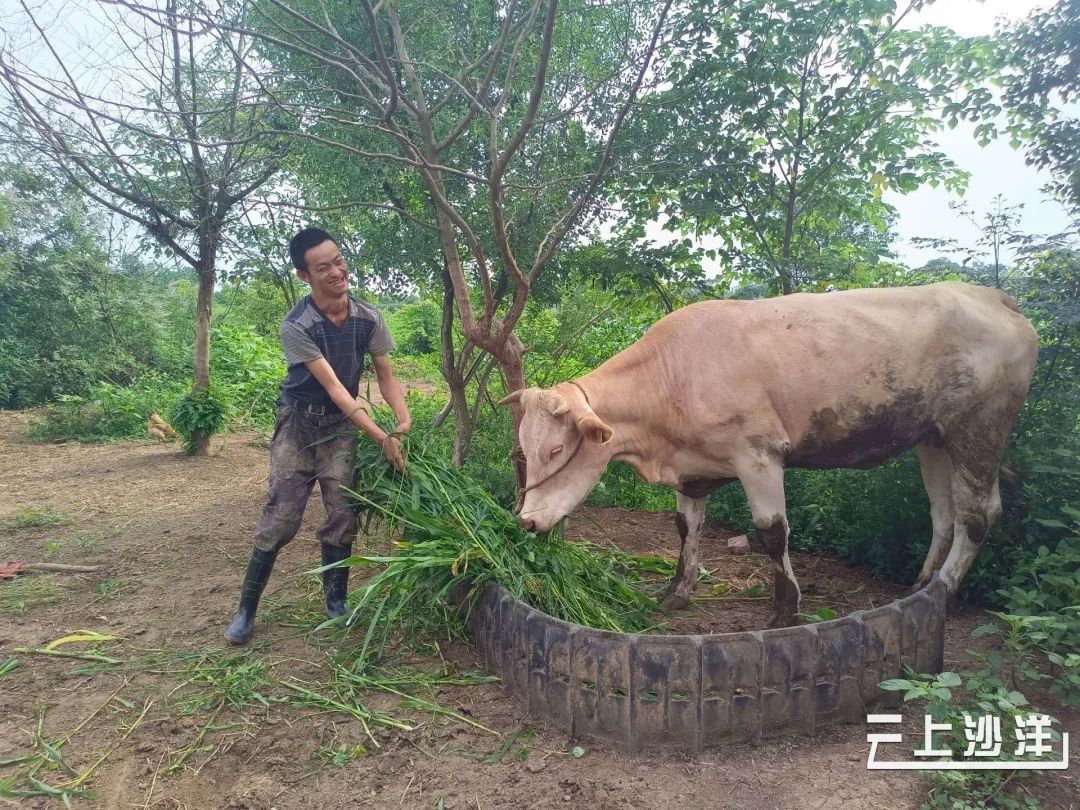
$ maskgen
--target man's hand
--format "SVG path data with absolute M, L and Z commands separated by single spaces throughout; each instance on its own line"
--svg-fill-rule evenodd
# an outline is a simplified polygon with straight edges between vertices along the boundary
M 396 428 L 394 432 L 396 434 L 408 434 L 411 428 L 411 417 L 399 423 Z
M 398 438 L 392 434 L 388 434 L 384 439 L 382 443 L 383 451 L 385 456 L 392 466 L 401 474 L 406 474 L 406 465 L 404 451 Z

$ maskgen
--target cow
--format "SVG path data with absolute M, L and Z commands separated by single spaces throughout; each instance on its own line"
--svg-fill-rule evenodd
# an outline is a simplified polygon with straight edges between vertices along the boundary
M 528 475 L 519 500 L 518 520 L 528 530 L 547 531 L 584 501 L 611 460 L 627 461 L 645 481 L 675 488 L 681 550 L 676 572 L 660 604 L 666 611 L 686 607 L 697 580 L 699 543 L 708 495 L 720 486 L 738 479 L 749 501 L 756 534 L 774 568 L 773 627 L 795 624 L 801 594 L 789 560 L 784 469 L 869 468 L 914 447 L 930 502 L 933 537 L 915 587 L 921 587 L 937 572 L 954 595 L 1001 509 L 998 476 L 1003 449 L 1025 399 L 1036 364 L 1038 343 L 1035 331 L 1011 298 L 997 290 L 954 281 L 918 287 L 863 289 L 752 300 L 710 300 L 689 305 L 660 319 L 635 343 L 583 377 L 547 388 L 518 389 L 500 401 L 523 409 L 518 435 Z

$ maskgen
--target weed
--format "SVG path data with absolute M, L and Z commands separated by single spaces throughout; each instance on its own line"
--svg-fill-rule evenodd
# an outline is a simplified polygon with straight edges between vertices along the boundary
M 115 578 L 98 583 L 95 587 L 96 595 L 93 601 L 109 600 L 130 592 L 134 590 L 134 584 L 129 580 L 122 578 Z
M 189 715 L 202 710 L 215 709 L 225 705 L 240 709 L 253 704 L 270 705 L 262 693 L 272 685 L 266 676 L 268 662 L 263 659 L 253 659 L 251 651 L 229 656 L 217 650 L 192 656 L 181 669 L 173 673 L 188 676 L 177 690 L 186 690 L 181 702 L 182 714 Z
M 336 746 L 326 745 L 317 747 L 312 754 L 313 759 L 321 760 L 339 767 L 344 767 L 352 760 L 367 754 L 367 750 L 363 745 L 349 746 L 343 744 Z
M 1074 523 L 1073 534 L 1061 540 L 1052 551 L 1046 546 L 1040 547 L 1035 555 L 1019 565 L 1005 587 L 997 592 L 1005 601 L 1006 611 L 993 613 L 1001 624 L 981 627 L 975 633 L 997 635 L 1002 639 L 1006 654 L 1005 666 L 1014 683 L 1050 681 L 1050 691 L 1066 705 L 1080 704 L 1080 658 L 1075 652 L 1080 646 L 1080 546 L 1080 510 L 1065 506 L 1062 511 Z M 1046 524 L 1068 528 L 1064 522 L 1044 520 Z
M 17 529 L 22 529 L 61 525 L 70 522 L 70 517 L 64 512 L 49 506 L 41 507 L 29 506 L 24 508 L 6 520 L 4 524 L 6 528 Z
M 59 539 L 53 538 L 45 539 L 43 546 L 45 555 L 51 557 L 58 555 L 63 545 Z
M 991 758 L 1012 761 L 1019 758 L 1010 742 L 1012 736 L 1009 731 L 1016 723 L 1016 718 L 1034 712 L 1023 694 L 1008 687 L 998 666 L 1000 658 L 984 661 L 984 668 L 963 677 L 955 672 L 944 672 L 936 676 L 910 674 L 908 678 L 892 679 L 880 683 L 882 689 L 904 692 L 904 702 L 925 703 L 925 711 L 934 721 L 950 728 L 938 732 L 928 742 L 936 750 L 949 751 L 952 757 L 971 755 L 970 725 L 973 720 L 985 716 L 1000 718 L 1002 734 L 1000 752 Z M 922 810 L 965 810 L 990 807 L 1010 809 L 1038 807 L 1038 802 L 1028 796 L 1023 802 L 1004 791 L 1009 782 L 1022 779 L 1028 772 L 1000 770 L 943 770 L 933 772 L 930 797 Z M 955 691 L 963 685 L 966 677 L 965 699 L 960 699 Z
M 192 740 L 184 747 L 172 753 L 172 760 L 163 772 L 168 775 L 179 771 L 190 758 L 198 753 L 214 750 L 214 746 L 205 746 L 204 742 L 211 732 L 228 730 L 236 724 L 218 725 L 217 721 L 222 710 L 229 707 L 239 711 L 250 705 L 268 706 L 270 701 L 262 694 L 274 684 L 266 677 L 269 664 L 265 659 L 252 659 L 252 650 L 230 656 L 221 651 L 175 655 L 170 663 L 181 663 L 180 667 L 167 668 L 162 674 L 183 678 L 183 682 L 169 693 L 167 701 L 177 692 L 182 692 L 178 704 L 182 716 L 210 712 Z
M 809 623 L 818 623 L 832 620 L 837 618 L 837 612 L 831 608 L 822 606 L 812 614 L 797 614 L 800 618 Z
M 84 531 L 75 535 L 74 540 L 75 545 L 84 553 L 91 554 L 95 552 L 104 540 L 103 536 L 100 532 Z
M 536 731 L 523 732 L 519 731 L 504 736 L 500 744 L 494 751 L 486 753 L 477 752 L 466 749 L 457 749 L 456 753 L 466 759 L 485 765 L 500 765 L 507 756 L 519 761 L 527 760 L 529 754 L 528 744 L 536 738 Z

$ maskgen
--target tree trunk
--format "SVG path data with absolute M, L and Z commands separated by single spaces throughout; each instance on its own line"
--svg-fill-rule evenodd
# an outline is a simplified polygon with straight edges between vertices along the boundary
M 471 418 L 470 409 L 468 405 L 466 388 L 461 379 L 461 375 L 455 375 L 457 378 L 451 388 L 451 402 L 454 415 L 455 433 L 451 463 L 457 467 L 462 467 L 465 462 L 471 442 L 471 438 L 475 425 Z
M 793 293 L 793 285 L 791 267 L 791 261 L 793 241 L 793 233 L 797 196 L 796 181 L 797 183 L 798 161 L 796 156 L 789 182 L 789 191 L 785 209 L 785 229 L 782 250 L 782 262 L 779 272 L 782 295 L 788 295 Z
M 503 375 L 507 391 L 511 392 L 526 388 L 522 361 L 525 347 L 517 336 L 511 332 L 500 352 L 495 355 Z M 523 413 L 522 405 L 518 404 L 513 406 L 513 448 L 512 455 L 517 491 L 517 503 L 514 510 L 519 511 L 523 497 L 523 490 L 526 485 L 526 460 L 519 441 L 519 431 Z
M 210 384 L 210 335 L 215 277 L 216 273 L 212 266 L 208 267 L 203 266 L 198 269 L 198 288 L 193 385 L 193 392 L 208 392 Z M 197 449 L 195 455 L 206 456 L 209 452 L 210 436 L 197 431 L 192 437 Z
M 453 329 L 455 301 L 453 280 L 444 262 L 442 278 L 444 288 L 442 306 L 441 337 L 441 371 L 450 391 L 450 409 L 454 415 L 455 434 L 452 457 L 452 465 L 459 467 L 464 466 L 475 424 L 471 418 L 467 398 L 467 384 L 464 364 L 459 369 L 453 337 Z

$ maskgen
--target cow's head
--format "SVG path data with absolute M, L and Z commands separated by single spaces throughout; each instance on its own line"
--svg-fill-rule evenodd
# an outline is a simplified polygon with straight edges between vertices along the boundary
M 503 399 L 500 404 L 519 403 L 523 410 L 519 440 L 526 459 L 528 480 L 518 519 L 527 530 L 547 531 L 583 501 L 598 481 L 612 455 L 611 444 L 614 430 L 594 413 L 579 388 L 566 384 L 552 389 L 530 388 L 514 392 Z

